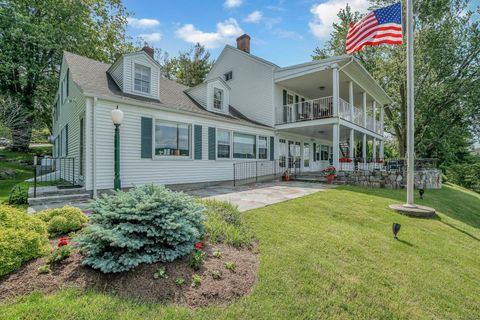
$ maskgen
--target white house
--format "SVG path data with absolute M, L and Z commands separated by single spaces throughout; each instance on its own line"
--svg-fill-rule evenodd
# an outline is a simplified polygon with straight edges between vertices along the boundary
M 373 147 L 373 158 L 383 158 L 383 128 L 384 106 L 391 103 L 391 99 L 359 62 L 351 56 L 341 56 L 284 67 L 280 67 L 250 53 L 250 36 L 244 35 L 237 39 L 237 48 L 226 45 L 203 84 L 189 88 L 161 76 L 159 64 L 153 59 L 153 51 L 147 47 L 138 52 L 125 54 L 111 65 L 74 54 L 65 51 L 61 69 L 59 90 L 54 105 L 53 122 L 54 157 L 75 158 L 75 182 L 94 192 L 112 188 L 114 179 L 114 126 L 111 119 L 111 111 L 117 107 L 124 112 L 124 120 L 120 127 L 120 174 L 123 187 L 151 183 L 171 185 L 220 182 L 233 180 L 233 163 L 257 161 L 278 161 L 281 168 L 297 167 L 304 171 L 318 171 L 331 163 L 338 168 L 340 157 L 354 158 L 354 145 L 356 141 L 363 141 L 363 158 L 367 159 L 366 148 L 368 139 Z

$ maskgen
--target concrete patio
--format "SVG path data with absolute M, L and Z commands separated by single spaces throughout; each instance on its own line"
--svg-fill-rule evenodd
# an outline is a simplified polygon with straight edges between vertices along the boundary
M 249 210 L 259 208 L 278 203 L 297 198 L 335 187 L 336 186 L 316 183 L 294 182 L 280 182 L 260 183 L 243 186 L 234 187 L 228 186 L 214 186 L 196 190 L 186 191 L 191 195 L 209 199 L 214 199 L 227 202 L 238 205 L 239 210 L 243 212 Z

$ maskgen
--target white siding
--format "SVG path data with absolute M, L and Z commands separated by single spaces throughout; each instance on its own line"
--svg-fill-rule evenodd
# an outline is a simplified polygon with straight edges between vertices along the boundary
M 123 57 L 121 57 L 119 61 L 118 61 L 114 64 L 109 72 L 113 79 L 122 91 L 123 89 L 124 76 Z
M 188 90 L 188 95 L 191 97 L 204 108 L 207 109 L 207 83 L 203 82 L 205 83 L 203 83 Z
M 215 127 L 233 130 L 241 132 L 271 136 L 274 131 L 265 129 L 254 128 L 226 122 L 201 118 L 197 116 L 181 115 L 174 113 L 128 105 L 119 104 L 119 108 L 124 112 L 124 121 L 120 128 L 121 136 L 121 178 L 123 187 L 128 187 L 150 183 L 161 184 L 178 184 L 202 182 L 232 180 L 233 176 L 233 163 L 242 160 L 208 160 L 208 127 Z M 141 159 L 141 120 L 142 116 L 151 117 L 188 123 L 202 125 L 203 129 L 202 150 L 203 160 L 181 159 L 166 160 L 162 159 Z M 95 109 L 96 125 L 95 133 L 96 145 L 96 180 L 98 189 L 109 189 L 113 187 L 113 160 L 114 127 L 111 123 L 111 111 L 118 104 L 99 100 Z
M 69 94 L 64 103 L 59 100 L 59 109 L 60 111 L 58 121 L 54 121 L 53 126 L 53 134 L 56 138 L 57 143 L 62 142 L 62 147 L 63 153 L 59 155 L 55 151 L 53 156 L 62 156 L 70 158 L 74 158 L 74 162 L 75 182 L 79 183 L 83 183 L 83 179 L 79 176 L 80 164 L 80 118 L 85 114 L 85 98 L 77 86 L 73 81 L 70 74 L 69 85 Z M 64 58 L 62 65 L 62 68 L 60 74 L 60 83 L 67 73 L 68 66 Z M 66 141 L 65 136 L 65 128 L 68 123 L 68 154 L 65 154 Z M 62 139 L 59 138 L 61 133 L 63 135 Z
M 221 57 L 215 64 L 208 76 L 207 81 L 220 76 L 223 80 L 224 72 L 233 71 L 233 79 L 227 82 L 230 87 L 230 104 L 251 119 L 270 126 L 274 126 L 274 118 L 273 75 L 274 66 L 258 61 L 244 53 L 229 47 L 226 47 Z
M 144 52 L 136 52 L 138 53 L 125 55 L 123 58 L 123 71 L 124 77 L 123 88 L 123 92 L 131 94 L 143 96 L 158 99 L 160 99 L 159 94 L 160 70 L 158 65 L 154 63 L 148 58 Z M 135 63 L 145 66 L 150 68 L 151 72 L 150 94 L 139 92 L 134 90 L 134 67 Z

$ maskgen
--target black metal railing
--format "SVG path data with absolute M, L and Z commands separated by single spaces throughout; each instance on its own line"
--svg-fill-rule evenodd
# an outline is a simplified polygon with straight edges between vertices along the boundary
M 260 181 L 273 180 L 284 174 L 285 168 L 280 166 L 279 160 L 264 160 L 262 161 L 246 161 L 233 164 L 233 183 L 235 187 L 241 184 L 253 183 Z
M 53 185 L 60 186 L 75 186 L 76 182 L 75 169 L 75 158 L 71 157 L 35 157 L 33 167 L 34 173 L 33 188 L 33 196 L 36 197 L 38 187 L 41 186 Z
M 342 171 L 374 170 L 395 171 L 406 171 L 407 167 L 407 163 L 405 158 L 394 158 L 390 159 L 374 158 L 353 158 L 343 157 L 339 159 L 339 170 Z M 437 168 L 438 159 L 429 159 L 425 158 L 423 159 L 415 159 L 415 171 L 419 171 Z

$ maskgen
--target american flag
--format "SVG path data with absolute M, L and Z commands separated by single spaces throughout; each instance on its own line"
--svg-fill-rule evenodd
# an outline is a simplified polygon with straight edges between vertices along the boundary
M 365 46 L 369 45 L 390 44 L 402 44 L 402 13 L 401 2 L 397 3 L 371 12 L 355 24 L 351 24 L 348 31 L 346 41 L 346 49 L 347 53 L 351 54 L 360 50 Z

